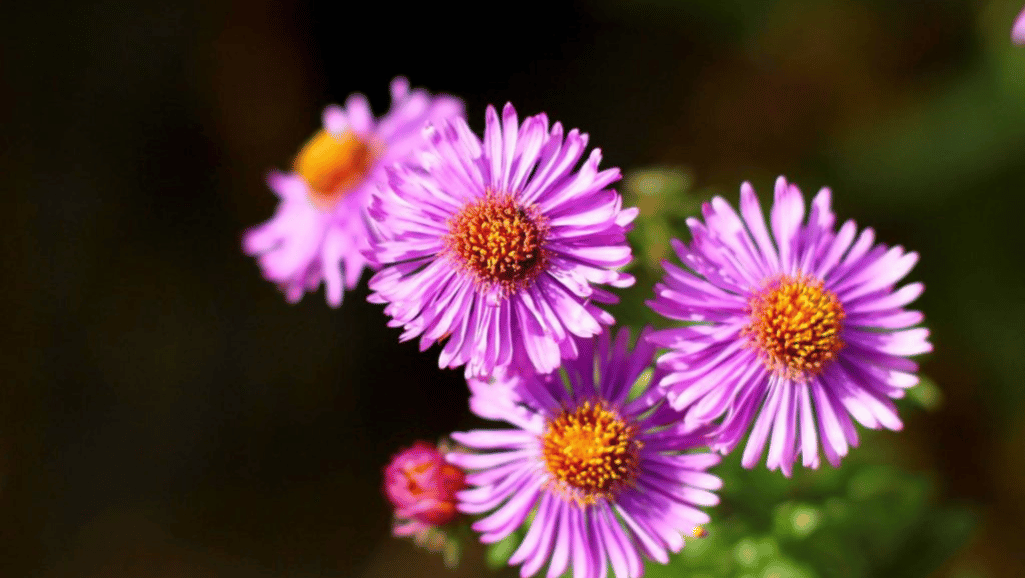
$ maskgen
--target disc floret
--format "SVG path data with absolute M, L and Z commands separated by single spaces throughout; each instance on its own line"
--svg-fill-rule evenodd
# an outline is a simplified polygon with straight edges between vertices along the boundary
M 314 205 L 324 210 L 330 210 L 349 192 L 359 186 L 369 175 L 380 152 L 377 148 L 350 130 L 339 134 L 333 134 L 326 130 L 320 130 L 306 143 L 297 155 L 294 164 L 294 169 L 309 186 L 309 196 Z
M 548 422 L 542 438 L 542 454 L 545 465 L 554 482 L 565 495 L 580 503 L 593 503 L 600 498 L 611 499 L 623 488 L 632 485 L 638 473 L 640 443 L 636 438 L 636 428 L 601 401 L 586 401 L 574 410 L 565 410 Z
M 770 370 L 779 375 L 799 380 L 818 374 L 833 360 L 844 346 L 841 336 L 845 314 L 843 306 L 833 292 L 825 288 L 822 281 L 798 274 L 777 276 L 769 281 L 763 290 L 756 293 L 750 301 L 750 322 L 744 330 L 751 342 L 759 351 L 760 357 Z
M 488 190 L 484 197 L 466 204 L 449 222 L 449 234 L 444 238 L 448 253 L 484 287 L 500 287 L 503 294 L 510 295 L 527 285 L 544 269 L 546 258 L 543 246 L 548 233 L 547 222 L 536 206 L 523 206 L 511 195 Z

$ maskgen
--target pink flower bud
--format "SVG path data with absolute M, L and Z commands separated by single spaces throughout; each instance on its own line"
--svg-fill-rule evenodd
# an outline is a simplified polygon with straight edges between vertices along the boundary
M 396 454 L 384 471 L 384 493 L 395 508 L 396 518 L 414 521 L 435 526 L 446 524 L 457 517 L 455 493 L 465 487 L 464 474 L 460 469 L 446 462 L 443 453 L 427 442 L 416 442 L 413 446 Z

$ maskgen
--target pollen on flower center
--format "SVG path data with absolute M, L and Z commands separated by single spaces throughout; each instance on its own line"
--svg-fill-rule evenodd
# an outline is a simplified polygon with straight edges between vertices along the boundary
M 488 286 L 498 285 L 509 295 L 525 285 L 544 269 L 545 255 L 543 246 L 548 230 L 546 221 L 535 206 L 523 207 L 508 194 L 496 194 L 489 191 L 484 198 L 467 204 L 449 222 L 449 231 L 445 238 L 448 251 L 458 261 L 481 283 Z
M 565 410 L 558 416 L 547 423 L 542 439 L 542 454 L 546 467 L 556 484 L 570 498 L 585 504 L 593 503 L 599 498 L 612 499 L 621 488 L 632 485 L 638 473 L 641 443 L 637 440 L 635 426 L 625 421 L 599 401 L 595 403 L 586 402 L 574 410 Z
M 372 146 L 358 137 L 354 132 L 349 131 L 336 135 L 322 129 L 312 137 L 298 153 L 294 162 L 294 170 L 309 184 L 311 201 L 321 209 L 332 209 L 342 197 L 365 179 L 378 155 Z
M 811 374 L 818 374 L 827 363 L 833 360 L 844 345 L 840 336 L 846 314 L 836 295 L 823 287 L 823 282 L 801 275 L 796 276 L 784 275 L 774 279 L 760 292 L 753 297 L 750 303 L 750 322 L 744 330 L 753 344 L 758 348 L 767 367 L 778 374 L 793 379 L 801 379 Z

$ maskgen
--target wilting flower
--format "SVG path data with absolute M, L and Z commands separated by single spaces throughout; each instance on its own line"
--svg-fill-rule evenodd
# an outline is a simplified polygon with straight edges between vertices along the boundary
M 649 305 L 663 316 L 695 324 L 653 333 L 652 341 L 672 349 L 659 360 L 659 365 L 672 373 L 662 383 L 673 406 L 686 412 L 686 421 L 702 423 L 720 420 L 716 448 L 730 452 L 751 429 L 741 461 L 748 469 L 758 462 L 772 430 L 766 465 L 789 475 L 799 452 L 805 466 L 818 467 L 820 440 L 827 460 L 835 466 L 858 439 L 851 417 L 869 429 L 903 427 L 891 398 L 902 397 L 905 389 L 917 383 L 917 365 L 906 357 L 931 351 L 927 328 L 913 328 L 924 319 L 920 312 L 903 309 L 924 290 L 921 282 L 894 288 L 917 262 L 918 254 L 874 243 L 873 229 L 864 229 L 859 236 L 852 220 L 835 232 L 829 189 L 822 189 L 812 202 L 809 220 L 804 224 L 805 206 L 801 191 L 781 177 L 776 182 L 770 237 L 757 197 L 748 182 L 741 185 L 741 217 L 719 196 L 703 206 L 704 223 L 694 218 L 687 221 L 694 239 L 690 246 L 673 241 L 685 269 L 666 263 L 667 274 Z
M 335 105 L 325 108 L 322 128 L 299 151 L 291 173 L 271 172 L 267 183 L 280 200 L 276 213 L 270 220 L 247 231 L 243 240 L 243 249 L 248 254 L 256 256 L 265 277 L 280 286 L 289 302 L 297 302 L 306 291 L 313 291 L 324 281 L 327 303 L 336 307 L 340 305 L 344 291 L 355 287 L 368 263 L 363 253 L 368 247 L 368 227 L 365 212 L 372 192 L 387 183 L 384 168 L 394 163 L 408 161 L 424 144 L 421 128 L 428 122 L 463 114 L 462 101 L 448 96 L 432 97 L 423 90 L 410 90 L 406 79 L 398 77 L 391 84 L 392 109 L 376 122 L 364 96 L 355 93 L 349 97 L 344 108 Z
M 371 302 L 388 303 L 384 311 L 393 318 L 389 325 L 404 327 L 403 341 L 420 335 L 421 349 L 448 338 L 440 354 L 440 367 L 466 366 L 467 375 L 484 375 L 510 363 L 548 373 L 559 367 L 560 359 L 577 356 L 573 337 L 593 337 L 614 320 L 595 304 L 614 302 L 615 297 L 591 284 L 607 284 L 618 287 L 632 285 L 633 277 L 615 269 L 629 263 L 632 254 L 624 236 L 637 211 L 621 209 L 621 196 L 606 187 L 620 177 L 619 169 L 598 170 L 601 153 L 596 148 L 579 170 L 573 170 L 586 147 L 587 135 L 572 129 L 565 137 L 559 122 L 550 129 L 545 114 L 529 117 L 521 125 L 512 106 L 506 104 L 501 121 L 493 107 L 487 109 L 483 144 L 460 118 L 439 122 L 425 132 L 430 146 L 419 157 L 420 165 L 390 168 L 389 188 L 376 195 L 370 210 L 385 236 L 374 240 L 373 254 L 384 268 L 370 280 Z
M 714 506 L 719 500 L 711 491 L 721 488 L 721 479 L 704 471 L 721 460 L 716 453 L 686 453 L 707 444 L 707 427 L 689 428 L 656 387 L 664 372 L 647 372 L 656 350 L 641 337 L 632 353 L 628 350 L 629 332 L 621 329 L 613 344 L 608 333 L 580 343 L 580 357 L 565 363 L 564 372 L 543 376 L 499 370 L 492 383 L 471 378 L 471 407 L 479 416 L 508 422 L 513 428 L 454 433 L 452 439 L 482 454 L 452 452 L 447 459 L 468 471 L 467 482 L 472 488 L 458 493 L 460 511 L 486 515 L 472 525 L 486 544 L 508 537 L 533 513 L 533 519 L 509 564 L 522 564 L 521 575 L 530 577 L 548 563 L 548 576 L 559 576 L 572 564 L 575 577 L 605 577 L 609 563 L 616 577 L 639 577 L 643 572 L 642 554 L 661 563 L 668 562 L 668 551 L 677 551 L 684 546 L 683 535 L 710 518 L 696 506 Z
M 1012 30 L 1012 41 L 1017 44 L 1025 45 L 1025 9 L 1023 9 L 1016 21 Z
M 456 509 L 456 493 L 465 487 L 464 474 L 459 468 L 446 462 L 444 453 L 434 446 L 425 442 L 417 442 L 411 447 L 403 450 L 394 456 L 384 471 L 384 492 L 395 509 L 395 522 L 393 533 L 397 536 L 414 536 L 423 533 L 432 528 L 450 523 L 459 515 Z

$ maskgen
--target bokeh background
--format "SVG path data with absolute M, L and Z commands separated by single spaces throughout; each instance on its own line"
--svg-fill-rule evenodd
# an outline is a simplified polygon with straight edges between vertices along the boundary
M 439 560 L 389 536 L 389 510 L 380 492 L 380 470 L 397 448 L 471 425 L 460 371 L 438 371 L 436 350 L 420 356 L 357 290 L 335 311 L 317 293 L 290 307 L 239 249 L 241 232 L 270 216 L 275 203 L 263 180 L 270 167 L 287 168 L 295 151 L 318 126 L 321 108 L 359 90 L 383 113 L 392 76 L 465 98 L 471 126 L 481 130 L 485 105 L 512 101 L 523 115 L 539 112 L 588 132 L 606 161 L 628 173 L 620 190 L 645 211 L 634 238 L 639 281 L 618 313 L 639 323 L 667 241 L 699 202 L 720 193 L 733 203 L 743 179 L 767 194 L 776 175 L 785 174 L 808 193 L 830 185 L 840 217 L 875 227 L 880 241 L 919 250 L 922 260 L 910 277 L 928 286 L 917 306 L 926 312 L 937 351 L 922 361 L 928 383 L 901 405 L 906 431 L 868 435 L 841 472 L 798 473 L 791 484 L 775 473 L 727 474 L 727 495 L 709 539 L 684 550 L 721 549 L 718 565 L 655 575 L 1015 577 L 1025 575 L 1025 386 L 1025 277 L 1021 238 L 1025 199 L 1025 47 L 1011 46 L 1008 33 L 1021 2 L 968 2 L 667 0 L 488 3 L 472 5 L 212 0 L 160 3 L 35 1 L 5 5 L 0 23 L 0 185 L 4 286 L 0 394 L 0 577 L 478 576 L 486 571 L 484 549 L 469 545 L 459 572 L 449 575 Z

